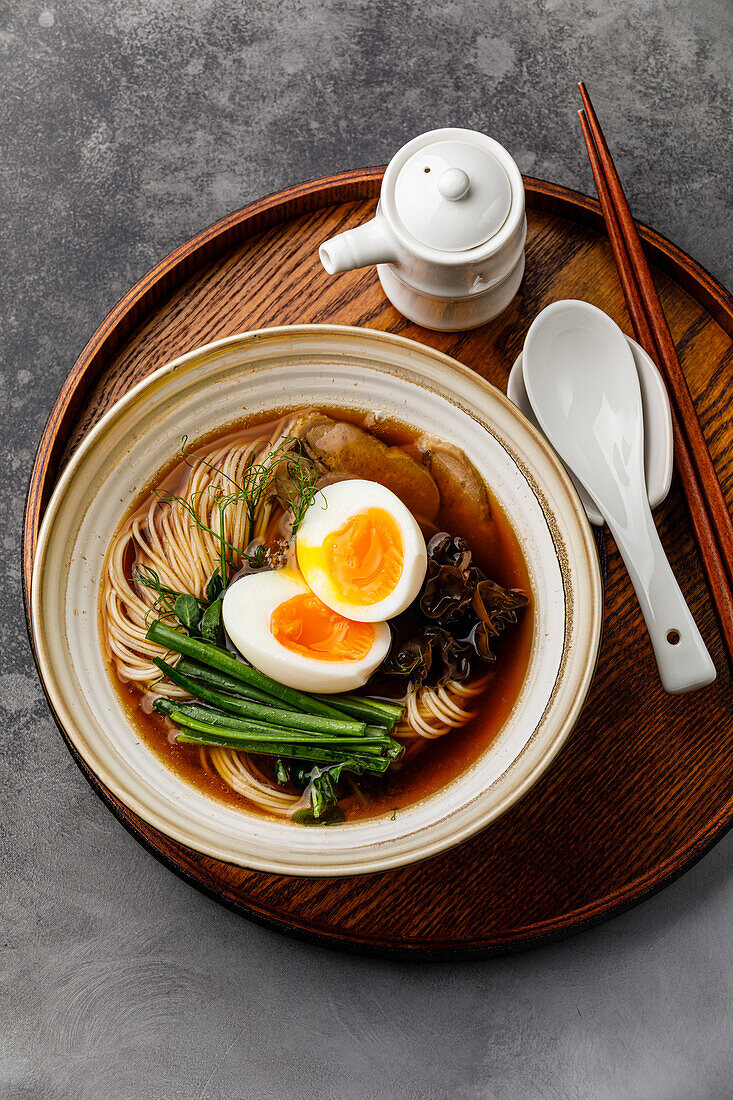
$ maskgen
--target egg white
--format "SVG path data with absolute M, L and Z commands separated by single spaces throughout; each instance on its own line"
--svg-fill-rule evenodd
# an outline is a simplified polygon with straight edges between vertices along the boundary
M 323 488 L 306 514 L 296 536 L 296 551 L 299 567 L 307 583 L 328 607 L 355 621 L 376 622 L 392 618 L 407 608 L 419 593 L 426 574 L 427 556 L 425 541 L 419 526 L 411 512 L 393 492 L 377 482 L 355 479 L 333 483 Z M 307 560 L 304 550 L 321 546 L 328 535 L 339 529 L 353 516 L 370 508 L 381 508 L 392 517 L 400 530 L 403 544 L 403 563 L 401 575 L 394 589 L 381 600 L 366 605 L 348 602 L 339 592 L 326 569 Z
M 287 686 L 313 693 L 333 693 L 350 691 L 363 686 L 387 654 L 390 644 L 390 631 L 386 622 L 375 623 L 374 641 L 369 652 L 359 660 L 334 662 L 315 659 L 292 651 L 276 640 L 270 629 L 271 615 L 276 607 L 295 596 L 309 591 L 308 587 L 297 574 L 287 570 L 274 570 L 243 576 L 228 587 L 224 596 L 222 610 L 224 626 L 231 640 L 243 657 L 260 671 Z

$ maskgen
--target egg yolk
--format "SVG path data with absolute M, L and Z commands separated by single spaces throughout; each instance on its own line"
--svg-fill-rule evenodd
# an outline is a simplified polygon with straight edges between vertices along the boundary
M 380 508 L 371 508 L 352 516 L 339 528 L 326 537 L 320 549 L 322 564 L 340 598 L 355 605 L 366 606 L 380 602 L 394 590 L 402 574 L 404 555 L 402 535 L 398 524 L 389 512 Z
M 352 621 L 331 610 L 313 593 L 308 592 L 298 594 L 277 606 L 271 614 L 270 627 L 273 637 L 285 648 L 309 658 L 326 661 L 356 661 L 368 655 L 374 643 L 375 631 L 372 624 Z

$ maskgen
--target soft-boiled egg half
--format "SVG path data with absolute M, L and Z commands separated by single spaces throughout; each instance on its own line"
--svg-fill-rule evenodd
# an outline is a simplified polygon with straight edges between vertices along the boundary
M 425 541 L 419 526 L 410 511 L 391 490 L 377 482 L 355 479 L 331 484 L 321 490 L 303 520 L 296 537 L 297 563 L 308 586 L 330 608 L 351 620 L 372 624 L 394 617 L 407 608 L 417 596 L 426 574 L 427 560 Z
M 224 595 L 222 611 L 225 629 L 239 652 L 257 669 L 288 686 L 316 693 L 335 693 L 353 690 L 364 685 L 387 654 L 390 644 L 390 631 L 386 622 L 369 623 L 353 621 L 324 604 L 295 572 L 285 569 L 245 575 L 231 584 Z

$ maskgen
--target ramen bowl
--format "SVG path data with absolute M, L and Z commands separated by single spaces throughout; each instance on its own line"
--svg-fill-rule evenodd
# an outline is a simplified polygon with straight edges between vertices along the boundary
M 447 849 L 489 825 L 531 788 L 570 735 L 591 684 L 601 632 L 602 588 L 594 542 L 584 510 L 565 471 L 545 441 L 505 397 L 469 369 L 433 350 L 392 334 L 337 326 L 303 326 L 262 330 L 221 340 L 177 359 L 132 389 L 93 428 L 67 465 L 51 499 L 40 532 L 32 579 L 31 620 L 39 672 L 57 721 L 85 764 L 113 795 L 148 824 L 194 850 L 240 866 L 273 873 L 313 876 L 351 875 L 379 871 L 420 860 Z M 173 457 L 184 434 L 191 444 L 249 415 L 261 418 L 303 405 L 378 414 L 456 444 L 468 454 L 515 530 L 527 565 L 534 604 L 533 637 L 526 676 L 514 705 L 493 741 L 467 769 L 436 792 L 392 814 L 343 824 L 334 828 L 312 828 L 273 819 L 216 800 L 180 777 L 146 746 L 121 701 L 107 669 L 100 635 L 99 600 L 105 557 L 115 531 L 140 492 Z

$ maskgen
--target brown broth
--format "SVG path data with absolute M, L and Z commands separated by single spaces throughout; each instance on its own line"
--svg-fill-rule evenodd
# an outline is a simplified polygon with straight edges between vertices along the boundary
M 533 614 L 529 576 L 518 542 L 507 517 L 492 498 L 497 539 L 490 546 L 479 528 L 464 533 L 478 563 L 487 574 L 505 587 L 521 588 L 531 599 L 518 625 L 508 630 L 502 641 L 495 672 L 479 698 L 471 702 L 478 715 L 468 724 L 434 740 L 412 739 L 401 766 L 376 782 L 359 781 L 360 797 L 350 796 L 340 801 L 349 822 L 391 814 L 429 796 L 459 776 L 485 751 L 507 718 L 519 694 L 529 662 L 533 633 Z M 172 725 L 160 715 L 145 713 L 141 689 L 121 680 L 110 663 L 110 670 L 122 703 L 149 748 L 177 774 L 210 797 L 264 816 L 269 816 L 225 784 L 218 773 L 202 765 L 198 746 L 178 744 Z M 323 408 L 324 414 L 362 426 L 387 444 L 410 447 L 419 433 L 402 423 L 365 417 L 344 410 Z M 279 419 L 238 421 L 224 432 L 213 433 L 197 443 L 195 453 L 202 453 L 213 444 L 269 438 Z M 176 492 L 185 486 L 191 468 L 178 457 L 161 470 L 142 491 L 124 521 L 141 510 L 153 487 Z M 404 681 L 395 679 L 392 683 L 397 694 Z M 104 634 L 104 619 L 101 615 L 101 629 Z

